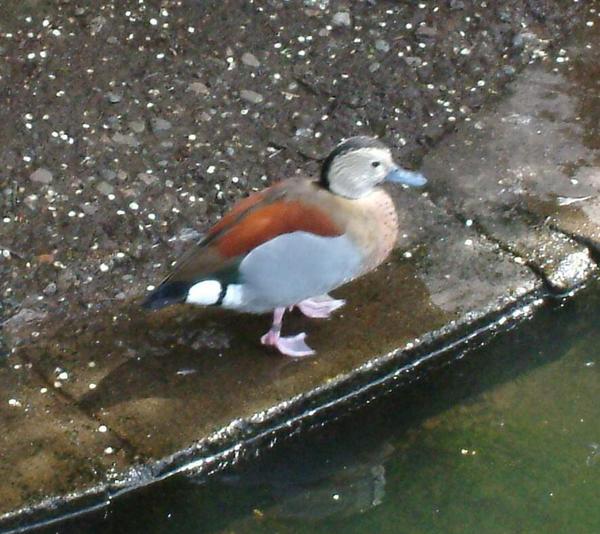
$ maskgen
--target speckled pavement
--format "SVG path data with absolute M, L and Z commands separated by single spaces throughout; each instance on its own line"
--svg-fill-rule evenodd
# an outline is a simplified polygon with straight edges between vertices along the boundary
M 308 0 L 304 2 L 207 2 L 201 4 L 119 2 L 91 8 L 87 3 L 4 2 L 0 10 L 0 84 L 1 107 L 0 254 L 0 423 L 0 531 L 9 531 L 107 503 L 123 493 L 179 472 L 210 473 L 281 434 L 295 431 L 395 386 L 496 330 L 520 322 L 550 298 L 571 293 L 593 275 L 600 247 L 598 125 L 598 13 L 593 7 L 558 1 L 554 9 L 534 2 L 509 2 L 483 11 L 469 1 L 407 6 L 375 1 L 355 4 Z M 393 257 L 376 272 L 336 292 L 349 303 L 332 320 L 320 322 L 293 315 L 286 328 L 307 330 L 318 355 L 297 362 L 266 351 L 256 343 L 270 319 L 211 310 L 173 309 L 152 315 L 139 310 L 136 299 L 157 280 L 177 254 L 235 199 L 283 175 L 317 168 L 318 160 L 338 138 L 349 133 L 381 133 L 406 164 L 421 162 L 431 184 L 425 192 L 393 190 L 402 229 Z M 568 45 L 560 40 L 568 29 L 578 34 Z

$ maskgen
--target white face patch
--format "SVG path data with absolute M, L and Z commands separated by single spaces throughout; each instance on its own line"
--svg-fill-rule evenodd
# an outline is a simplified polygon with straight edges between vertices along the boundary
M 328 177 L 330 188 L 334 193 L 351 198 L 358 198 L 372 191 L 375 186 L 382 182 L 389 171 L 396 166 L 388 149 L 369 147 L 355 150 L 337 156 L 333 161 L 329 170 Z
M 243 302 L 243 286 L 238 284 L 229 284 L 227 288 L 224 298 L 222 302 L 222 306 L 226 308 L 235 309 L 239 307 Z
M 210 305 L 214 304 L 218 301 L 222 288 L 221 283 L 215 280 L 206 280 L 193 285 L 189 290 L 186 299 L 186 303 L 198 305 Z

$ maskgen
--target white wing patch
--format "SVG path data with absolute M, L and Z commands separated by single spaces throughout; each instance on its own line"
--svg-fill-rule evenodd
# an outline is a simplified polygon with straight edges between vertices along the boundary
M 222 289 L 221 283 L 215 280 L 206 280 L 193 285 L 189 290 L 186 299 L 186 303 L 198 305 L 211 305 L 217 303 Z
M 222 302 L 222 307 L 233 309 L 237 309 L 244 302 L 243 297 L 243 286 L 239 284 L 231 284 L 227 286 L 225 295 Z

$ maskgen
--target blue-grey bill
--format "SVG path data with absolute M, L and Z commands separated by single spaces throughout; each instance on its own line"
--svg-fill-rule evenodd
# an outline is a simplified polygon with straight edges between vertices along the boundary
M 387 181 L 404 184 L 405 185 L 415 187 L 420 187 L 424 186 L 427 182 L 427 180 L 421 173 L 415 172 L 400 168 L 397 168 L 388 173 L 385 179 Z

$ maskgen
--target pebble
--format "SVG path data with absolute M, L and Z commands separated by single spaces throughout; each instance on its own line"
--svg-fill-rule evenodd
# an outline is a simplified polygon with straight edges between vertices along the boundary
M 137 178 L 144 182 L 148 186 L 152 185 L 157 182 L 158 178 L 154 174 L 146 173 L 138 173 Z
M 204 83 L 200 82 L 193 82 L 188 86 L 187 91 L 191 91 L 197 95 L 204 94 L 204 95 L 209 94 L 210 94 L 210 90 L 209 89 Z
M 417 67 L 421 65 L 422 63 L 422 59 L 416 56 L 407 56 L 403 58 L 408 65 Z
M 129 124 L 130 129 L 136 133 L 140 133 L 144 132 L 146 127 L 144 122 L 142 121 L 131 121 Z
M 53 176 L 51 172 L 47 169 L 43 168 L 39 168 L 30 175 L 30 180 L 34 182 L 45 184 L 49 184 L 53 181 Z
M 314 134 L 314 132 L 312 128 L 299 128 L 295 131 L 295 135 L 296 137 L 300 137 L 311 138 Z
M 329 5 L 329 0 L 304 0 L 304 5 L 308 7 L 318 8 L 322 10 L 326 9 Z
M 43 293 L 48 296 L 54 295 L 57 291 L 57 287 L 56 283 L 52 282 L 51 282 L 43 289 Z
M 35 195 L 28 195 L 23 201 L 23 202 L 30 210 L 35 211 L 36 211 L 39 198 Z
M 385 53 L 389 52 L 390 48 L 390 46 L 388 42 L 380 39 L 375 42 L 375 48 L 379 51 Z
M 351 16 L 349 12 L 345 11 L 342 11 L 335 13 L 332 19 L 333 26 L 343 27 L 341 26 L 350 27 L 351 25 Z
M 436 28 L 428 26 L 419 26 L 416 31 L 416 34 L 419 36 L 429 38 L 434 38 L 437 36 L 438 32 Z
M 160 118 L 154 118 L 151 122 L 151 126 L 154 133 L 159 133 L 161 132 L 170 130 L 172 128 L 172 124 L 168 121 L 164 119 Z
M 104 168 L 99 171 L 100 176 L 104 179 L 107 180 L 111 181 L 115 179 L 117 175 L 116 172 L 109 169 Z
M 241 59 L 242 63 L 246 65 L 251 67 L 255 67 L 255 68 L 260 66 L 260 63 L 258 59 L 253 54 L 249 52 L 245 52 L 241 57 Z
M 539 36 L 535 33 L 530 31 L 524 31 L 515 35 L 513 39 L 513 45 L 517 48 L 521 48 L 527 46 L 533 47 L 541 45 L 541 40 Z
M 178 234 L 178 239 L 182 241 L 190 241 L 194 240 L 195 241 L 201 239 L 201 234 L 196 230 L 192 228 L 188 227 L 184 227 Z
M 82 211 L 87 215 L 94 215 L 98 210 L 98 206 L 94 204 L 86 203 L 85 203 L 80 206 Z
M 106 121 L 109 127 L 114 130 L 120 130 L 120 117 L 116 115 L 113 115 L 106 117 Z
M 101 16 L 97 16 L 90 21 L 90 28 L 92 35 L 93 35 L 100 32 L 104 26 L 106 24 L 107 20 L 105 17 Z
M 254 104 L 258 104 L 264 101 L 264 97 L 260 93 L 250 90 L 240 90 L 240 97 L 244 100 Z
M 126 135 L 118 132 L 113 135 L 112 139 L 115 143 L 132 147 L 136 147 L 140 145 L 140 143 L 134 135 Z
M 123 95 L 119 93 L 113 92 L 108 92 L 106 96 L 109 102 L 114 104 L 122 101 Z
M 101 193 L 105 195 L 113 194 L 114 192 L 114 187 L 109 183 L 105 181 L 101 181 L 101 182 L 97 184 L 96 189 Z

